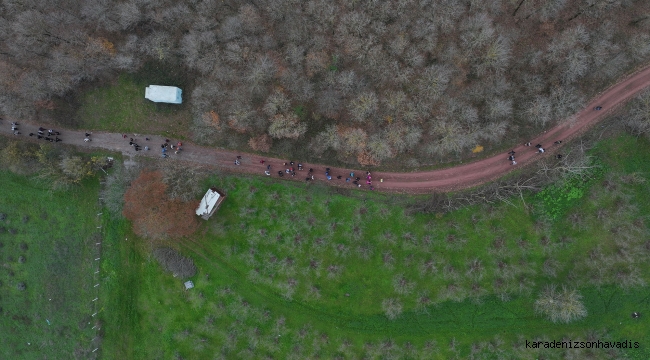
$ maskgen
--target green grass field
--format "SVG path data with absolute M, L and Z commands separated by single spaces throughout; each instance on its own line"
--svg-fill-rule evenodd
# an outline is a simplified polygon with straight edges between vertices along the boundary
M 145 77 L 137 77 L 130 75 L 122 75 L 112 84 L 86 92 L 82 100 L 82 104 L 77 115 L 81 127 L 89 130 L 132 133 L 154 133 L 184 139 L 188 137 L 189 126 L 191 118 L 186 104 L 179 105 L 173 104 L 160 104 L 154 103 L 144 98 L 145 88 L 150 84 Z M 183 93 L 183 97 L 187 100 L 189 93 Z M 167 83 L 160 83 L 157 85 L 167 85 Z
M 575 185 L 581 195 L 569 197 L 559 206 L 532 194 L 525 199 L 535 210 L 530 212 L 521 205 L 477 206 L 442 215 L 409 215 L 394 197 L 364 192 L 348 198 L 328 188 L 277 182 L 258 177 L 214 177 L 205 183 L 225 190 L 229 195 L 217 215 L 205 223 L 197 235 L 171 245 L 193 258 L 200 271 L 193 279 L 197 288 L 184 292 L 181 280 L 164 273 L 149 253 L 152 244 L 131 234 L 128 222 L 104 217 L 106 250 L 103 258 L 102 317 L 105 334 L 102 356 L 112 359 L 169 358 L 324 358 L 466 358 L 472 356 L 485 358 L 614 357 L 650 358 L 650 335 L 647 315 L 632 320 L 632 311 L 650 314 L 650 292 L 645 285 L 648 279 L 650 193 L 646 190 L 650 172 L 650 144 L 646 140 L 623 136 L 602 142 L 591 152 L 605 165 L 595 181 Z M 589 316 L 566 325 L 554 324 L 534 312 L 533 302 L 547 283 L 579 288 Z M 560 340 L 564 338 L 640 342 L 640 349 L 614 351 L 598 350 L 532 350 L 522 347 L 526 340 Z M 543 217 L 543 208 L 562 206 L 555 220 Z
M 84 359 L 93 358 L 92 351 L 97 342 L 93 340 L 97 332 L 92 329 L 92 300 L 96 294 L 93 279 L 95 244 L 99 236 L 97 228 L 97 193 L 99 184 L 96 179 L 84 182 L 84 186 L 68 191 L 50 192 L 43 183 L 2 170 L 0 174 L 0 213 L 8 215 L 0 224 L 0 359 Z M 18 287 L 19 282 L 27 287 L 21 291 Z

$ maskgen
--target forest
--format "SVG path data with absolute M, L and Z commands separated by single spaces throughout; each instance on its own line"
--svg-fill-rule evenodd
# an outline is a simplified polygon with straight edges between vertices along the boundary
M 50 111 L 77 106 L 79 94 L 90 87 L 108 83 L 122 73 L 136 73 L 149 64 L 177 68 L 185 80 L 184 99 L 191 111 L 191 133 L 194 141 L 208 145 L 275 153 L 297 146 L 307 149 L 310 155 L 365 166 L 396 163 L 413 166 L 465 155 L 479 145 L 492 148 L 524 138 L 561 121 L 566 121 L 593 96 L 650 58 L 650 3 L 636 0 L 503 0 L 433 1 L 429 0 L 363 1 L 289 0 L 250 1 L 90 0 L 17 1 L 3 0 L 0 6 L 0 117 L 59 122 L 63 120 L 45 116 Z M 78 116 L 72 111 L 66 117 Z

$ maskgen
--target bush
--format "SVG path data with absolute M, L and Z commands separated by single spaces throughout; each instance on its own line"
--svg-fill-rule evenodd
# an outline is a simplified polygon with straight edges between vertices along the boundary
M 72 156 L 64 154 L 60 154 L 60 151 L 47 144 L 41 145 L 40 149 L 36 152 L 36 156 L 41 164 L 41 173 L 38 177 L 47 183 L 47 185 L 53 189 L 64 189 L 74 185 L 79 185 L 84 179 L 94 176 L 97 171 L 101 168 L 106 168 L 107 162 L 106 158 L 102 157 L 98 157 Z M 58 167 L 50 165 L 55 162 L 58 157 Z
M 398 299 L 393 298 L 389 298 L 382 301 L 382 308 L 386 316 L 390 320 L 395 320 L 403 311 L 403 307 L 401 303 Z
M 606 170 L 602 164 L 596 160 L 592 160 L 586 165 L 590 167 L 582 173 L 577 173 L 567 178 L 559 185 L 553 184 L 545 188 L 535 196 L 542 201 L 543 205 L 541 209 L 541 213 L 555 220 L 566 213 L 566 212 L 576 201 L 584 196 L 587 190 L 594 182 L 599 180 Z
M 557 291 L 555 286 L 547 286 L 534 304 L 534 308 L 536 312 L 544 315 L 550 320 L 555 323 L 559 322 L 564 323 L 568 323 L 582 318 L 587 315 L 587 309 L 581 301 L 582 296 L 575 290 L 570 290 L 563 286 L 561 293 Z
M 124 202 L 124 195 L 128 185 L 133 178 L 132 178 L 121 162 L 115 165 L 112 170 L 105 179 L 106 183 L 101 190 L 101 196 L 103 199 L 103 203 L 112 215 L 121 216 L 122 214 Z
M 39 167 L 35 166 L 37 163 L 36 151 L 37 152 L 39 148 L 32 144 L 15 141 L 10 141 L 0 152 L 0 162 L 13 172 L 24 174 L 31 174 Z
M 194 276 L 197 271 L 192 259 L 183 256 L 174 249 L 166 247 L 153 249 L 153 254 L 156 259 L 164 269 L 172 273 L 174 277 L 180 277 L 181 279 L 185 279 Z
M 624 122 L 626 127 L 634 136 L 646 135 L 650 136 L 650 91 L 644 91 L 634 102 L 636 106 L 635 106 L 631 116 Z

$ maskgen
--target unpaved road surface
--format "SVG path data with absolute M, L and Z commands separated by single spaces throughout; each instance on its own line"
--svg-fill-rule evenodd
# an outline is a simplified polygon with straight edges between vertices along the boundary
M 550 152 L 556 152 L 562 144 L 557 145 L 553 142 L 560 140 L 564 142 L 578 135 L 603 118 L 606 114 L 617 106 L 629 100 L 650 85 L 650 66 L 635 73 L 607 89 L 597 96 L 581 111 L 576 114 L 572 121 L 566 121 L 546 131 L 530 141 L 532 146 L 528 147 L 523 144 L 515 148 L 517 165 L 511 165 L 506 152 L 492 157 L 445 169 L 417 172 L 372 172 L 372 186 L 376 191 L 414 193 L 428 193 L 436 191 L 451 191 L 472 187 L 495 179 L 544 156 L 551 156 Z M 279 178 L 278 172 L 290 167 L 289 160 L 269 158 L 221 149 L 203 147 L 184 141 L 181 153 L 175 154 L 173 150 L 166 151 L 169 157 L 206 165 L 214 166 L 231 171 L 264 175 L 267 165 L 271 165 L 271 177 Z M 125 140 L 122 134 L 98 132 L 93 132 L 91 142 L 84 142 L 84 132 L 64 129 L 55 129 L 61 132 L 62 142 L 53 144 L 70 144 L 82 147 L 94 147 L 117 151 L 130 155 L 141 156 L 161 157 L 161 144 L 165 143 L 165 138 L 154 135 L 137 135 L 129 134 Z M 354 178 L 361 177 L 361 189 L 369 189 L 365 170 L 345 168 L 330 168 L 331 181 L 325 178 L 326 165 L 303 163 L 303 171 L 298 171 L 297 161 L 293 166 L 296 170 L 295 178 L 284 172 L 283 180 L 306 181 L 309 169 L 313 168 L 314 181 L 325 182 L 331 185 L 353 188 L 358 187 L 345 179 L 354 171 Z M 20 120 L 5 119 L 0 122 L 0 133 L 12 138 L 35 141 L 46 141 L 27 136 L 31 132 L 36 134 L 39 125 Z M 131 137 L 142 147 L 149 146 L 149 151 L 136 151 L 129 143 Z M 20 135 L 12 135 L 11 121 L 17 121 Z M 547 151 L 544 155 L 537 153 L 536 144 L 541 144 Z M 242 158 L 239 165 L 235 165 L 234 161 L 239 154 Z M 602 106 L 601 111 L 594 111 L 595 106 Z M 170 139 L 170 144 L 176 144 L 176 140 Z M 336 179 L 339 174 L 343 179 Z M 145 137 L 151 138 L 146 142 Z M 263 159 L 265 164 L 259 163 Z

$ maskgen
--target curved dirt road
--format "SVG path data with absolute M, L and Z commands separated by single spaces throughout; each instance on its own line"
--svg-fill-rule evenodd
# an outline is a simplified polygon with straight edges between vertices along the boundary
M 542 144 L 544 148 L 553 151 L 562 145 L 553 145 L 556 140 L 565 141 L 574 137 L 602 119 L 607 112 L 636 95 L 650 85 L 650 65 L 605 90 L 587 105 L 585 109 L 576 114 L 574 121 L 560 124 L 530 140 L 532 147 L 521 145 L 514 149 L 518 165 L 513 166 L 507 159 L 508 155 L 505 153 L 459 166 L 443 169 L 419 172 L 406 172 L 400 173 L 372 172 L 372 185 L 375 190 L 390 192 L 425 193 L 436 191 L 452 191 L 471 187 L 496 179 L 515 169 L 548 154 L 542 155 L 537 153 L 536 144 Z M 278 172 L 292 166 L 283 164 L 286 160 L 268 158 L 221 149 L 203 147 L 189 143 L 184 143 L 180 155 L 168 150 L 169 157 L 192 162 L 214 166 L 236 172 L 245 172 L 263 176 L 267 165 L 271 165 L 271 177 L 279 177 Z M 125 140 L 121 134 L 94 132 L 91 142 L 84 142 L 84 132 L 62 129 L 58 129 L 61 133 L 62 143 L 85 147 L 95 147 L 118 151 L 129 155 L 161 157 L 161 145 L 165 139 L 159 136 L 147 135 L 151 140 L 145 142 L 145 135 L 135 136 L 131 133 Z M 310 168 L 314 169 L 314 180 L 342 187 L 357 188 L 352 182 L 346 183 L 345 179 L 352 172 L 361 179 L 361 189 L 370 189 L 366 182 L 366 171 L 340 168 L 331 168 L 332 181 L 325 178 L 325 165 L 303 163 L 304 170 L 299 172 L 295 163 L 296 177 L 284 173 L 282 179 L 305 181 Z M 36 133 L 38 126 L 19 120 L 20 135 L 12 135 L 10 120 L 3 120 L 0 124 L 0 133 L 13 138 L 36 141 L 43 141 L 27 135 L 31 132 Z M 131 137 L 142 147 L 148 145 L 151 149 L 147 151 L 136 151 L 128 144 Z M 234 164 L 237 155 L 242 155 L 241 165 Z M 601 106 L 603 110 L 595 111 L 595 106 Z M 261 159 L 265 160 L 264 164 L 259 163 Z M 339 174 L 343 179 L 336 179 Z

